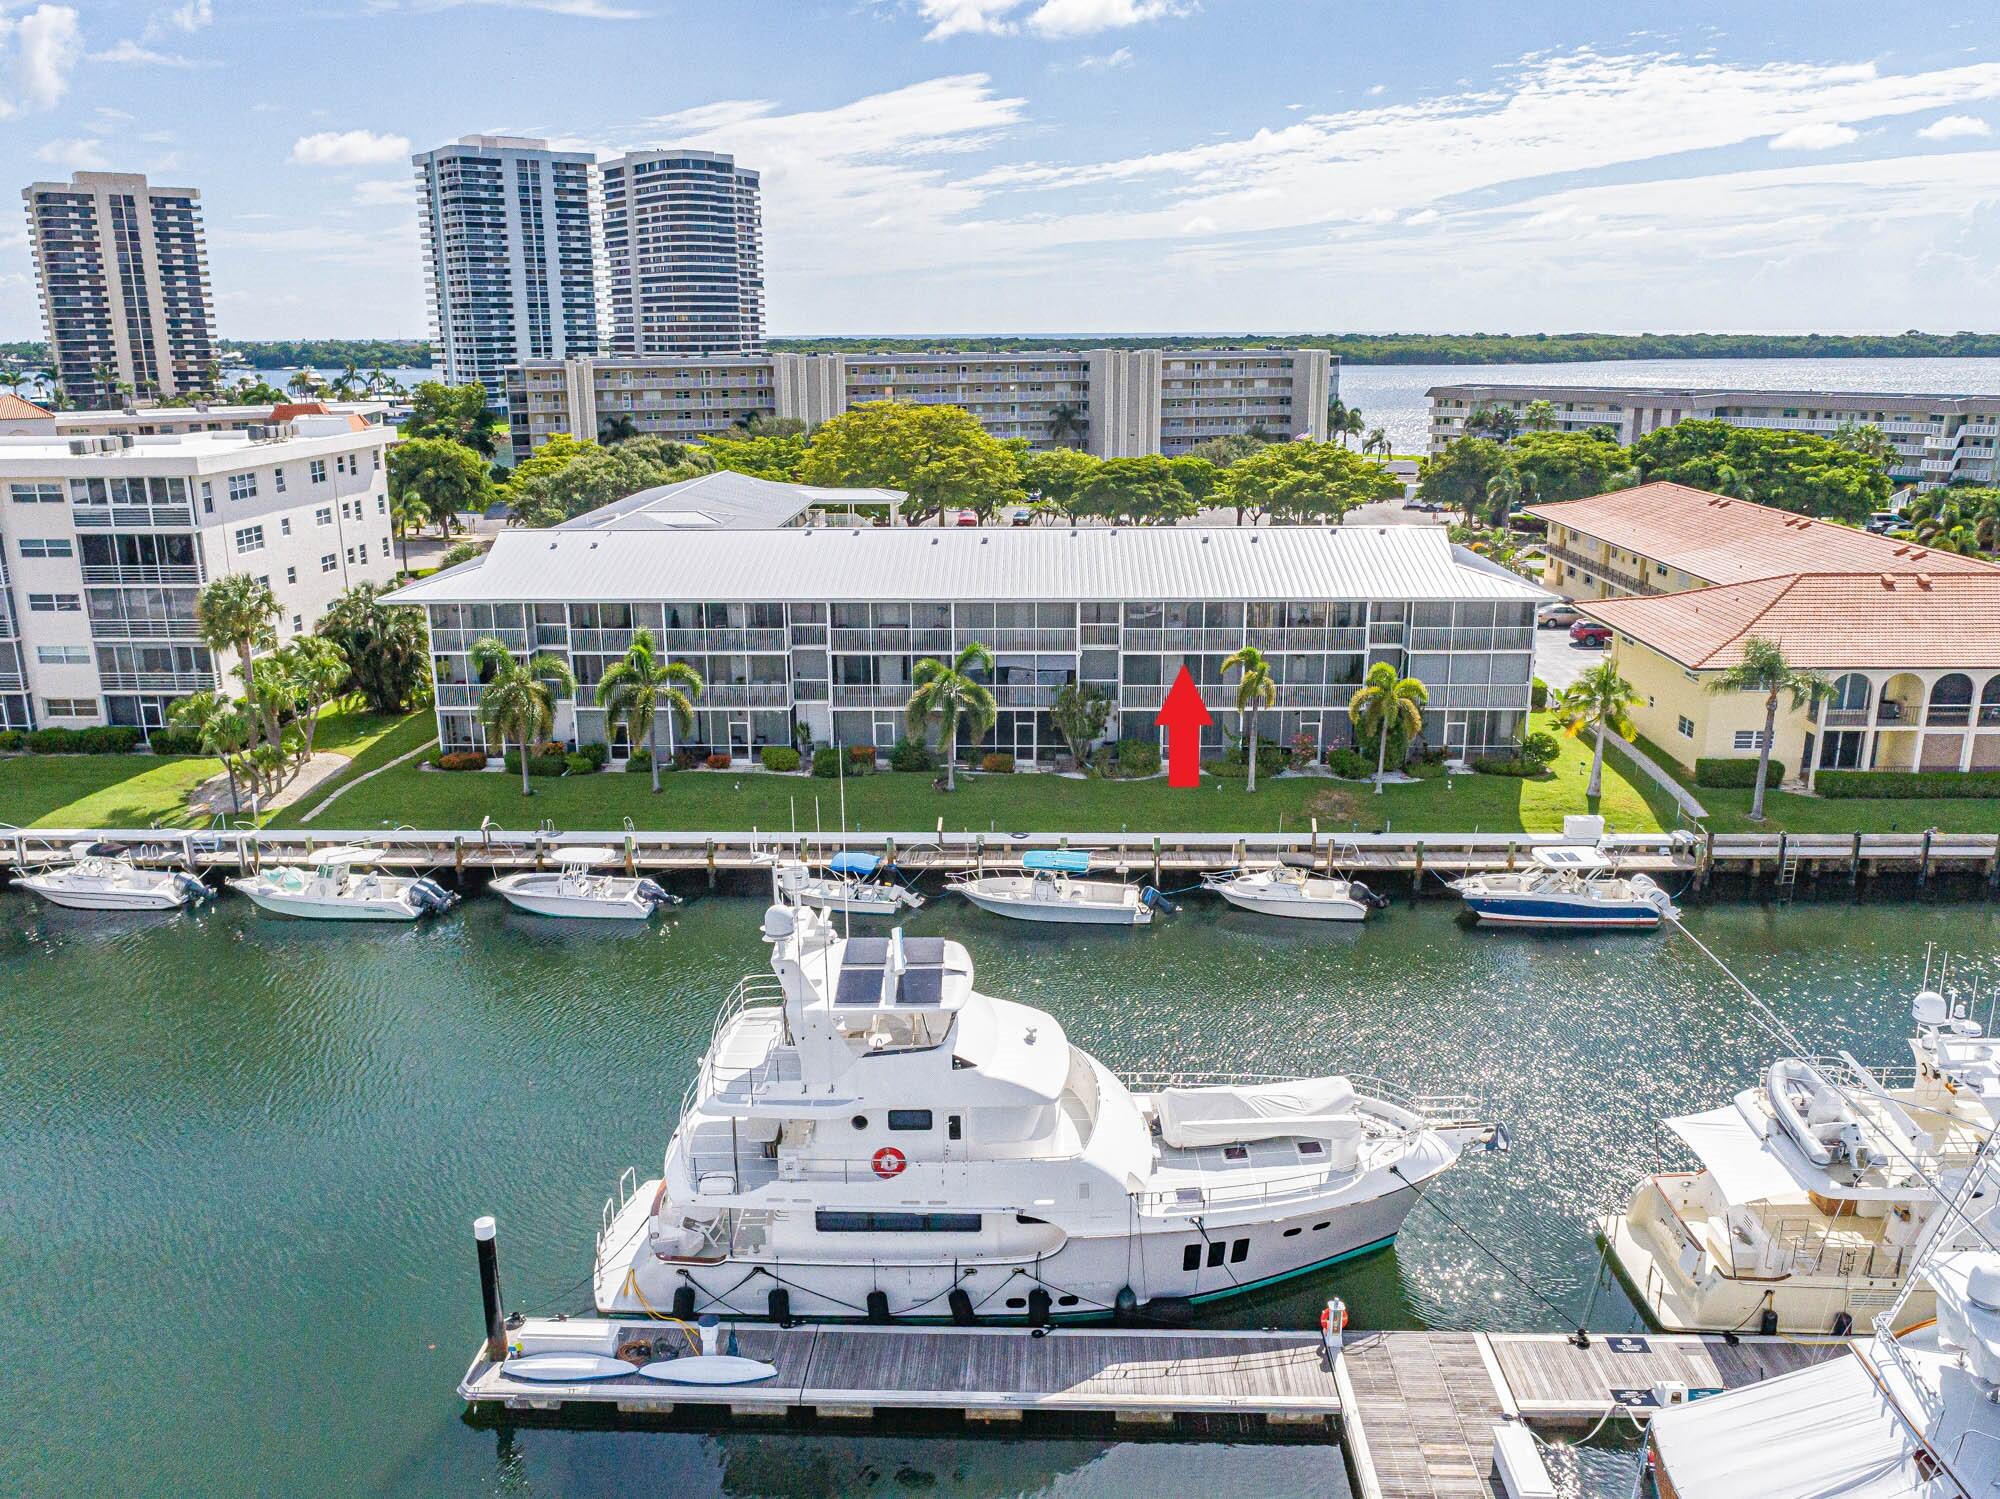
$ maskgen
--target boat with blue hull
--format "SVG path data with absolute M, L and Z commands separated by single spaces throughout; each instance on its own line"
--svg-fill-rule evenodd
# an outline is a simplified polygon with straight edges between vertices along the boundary
M 1619 874 L 1613 861 L 1597 847 L 1543 846 L 1532 850 L 1533 867 L 1527 870 L 1477 873 L 1449 882 L 1479 923 L 1545 928 L 1651 929 L 1680 915 L 1669 894 L 1647 874 Z

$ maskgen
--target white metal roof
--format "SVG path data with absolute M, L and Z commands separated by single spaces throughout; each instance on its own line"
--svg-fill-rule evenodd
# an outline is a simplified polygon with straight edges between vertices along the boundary
M 824 528 L 655 532 L 538 530 L 504 532 L 483 558 L 404 588 L 391 597 L 401 603 L 705 600 L 734 601 L 846 601 L 883 599 L 1036 600 L 1056 601 L 1186 599 L 1303 600 L 1546 600 L 1546 592 L 1450 543 L 1441 528 L 1407 526 L 1198 528 L 1098 527 L 1071 528 Z
M 883 488 L 833 488 L 770 480 L 732 471 L 722 470 L 642 491 L 569 520 L 557 530 L 750 529 L 782 527 L 816 506 L 844 507 L 853 504 L 899 505 L 906 496 L 901 491 Z

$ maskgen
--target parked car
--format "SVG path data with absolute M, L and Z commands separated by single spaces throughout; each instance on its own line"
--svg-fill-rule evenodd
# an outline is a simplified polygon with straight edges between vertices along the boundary
M 1866 529 L 1870 534 L 1883 535 L 1902 527 L 1906 520 L 1899 512 L 1872 512 L 1866 523 Z
M 956 518 L 955 524 L 960 527 L 977 527 L 979 523 L 977 513 L 970 511 L 960 511 Z
M 1570 628 L 1570 639 L 1573 645 L 1586 648 L 1603 648 L 1609 645 L 1613 633 L 1610 627 L 1596 622 L 1580 620 Z
M 1563 602 L 1542 607 L 1537 617 L 1538 629 L 1566 629 L 1578 623 L 1581 618 L 1580 613 L 1571 605 Z

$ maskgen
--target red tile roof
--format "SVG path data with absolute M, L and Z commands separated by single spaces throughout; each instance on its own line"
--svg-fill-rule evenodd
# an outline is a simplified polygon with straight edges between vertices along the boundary
M 1527 507 L 1530 513 L 1715 584 L 1730 584 L 1794 573 L 1856 571 L 2000 574 L 1994 565 L 1756 503 L 1728 498 L 1677 483 L 1655 482 L 1582 499 Z
M 51 412 L 12 393 L 0 393 L 0 420 L 44 419 L 51 416 Z
M 1974 574 L 1824 572 L 1802 573 L 1665 595 L 1577 602 L 1576 608 L 1693 669 L 1720 670 L 1741 661 L 1744 641 L 1754 636 L 1774 641 L 1794 666 L 1831 671 L 1862 668 L 1987 670 L 2000 667 L 2000 568 Z

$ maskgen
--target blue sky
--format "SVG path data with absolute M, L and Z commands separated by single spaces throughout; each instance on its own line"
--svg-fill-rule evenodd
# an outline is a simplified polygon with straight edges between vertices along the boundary
M 0 151 L 21 183 L 82 168 L 136 170 L 203 190 L 224 336 L 419 336 L 426 330 L 409 154 L 474 131 L 541 134 L 608 153 L 632 146 L 703 144 L 763 170 L 771 332 L 1993 329 L 2000 306 L 2000 30 L 1986 4 L 1763 3 L 1644 5 L 1302 0 L 55 0 L 0 0 Z M 0 219 L 0 338 L 40 333 L 21 220 Z

